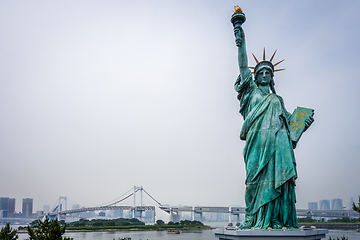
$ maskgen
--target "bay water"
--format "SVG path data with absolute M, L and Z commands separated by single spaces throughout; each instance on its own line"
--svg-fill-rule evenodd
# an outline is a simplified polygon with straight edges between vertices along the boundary
M 117 240 L 120 238 L 131 237 L 132 240 L 218 240 L 210 229 L 202 230 L 183 230 L 181 234 L 167 234 L 166 231 L 119 231 L 97 232 L 69 232 L 65 233 L 65 236 L 71 237 L 75 240 Z M 360 240 L 360 232 L 356 232 L 355 230 L 330 230 L 325 239 L 334 238 L 348 237 L 348 240 Z M 203 224 L 213 227 L 223 228 L 228 223 L 220 222 L 212 222 Z M 18 233 L 19 237 L 18 240 L 24 240 L 28 238 L 28 235 L 25 233 Z M 16 226 L 11 226 L 12 228 L 16 228 Z

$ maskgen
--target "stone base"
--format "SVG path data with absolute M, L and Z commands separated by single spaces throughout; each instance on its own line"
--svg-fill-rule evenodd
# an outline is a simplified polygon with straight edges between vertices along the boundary
M 326 237 L 328 230 L 324 229 L 304 230 L 288 230 L 284 231 L 278 230 L 273 230 L 269 231 L 263 230 L 232 230 L 218 229 L 214 229 L 212 233 L 215 233 L 215 237 L 219 238 L 219 240 L 223 240 L 227 239 L 234 240 L 274 240 L 278 239 L 285 240 L 319 240 Z

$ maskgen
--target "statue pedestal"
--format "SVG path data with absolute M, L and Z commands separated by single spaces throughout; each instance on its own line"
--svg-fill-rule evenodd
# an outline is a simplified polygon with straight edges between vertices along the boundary
M 232 240 L 319 240 L 326 237 L 328 230 L 324 229 L 304 230 L 288 230 L 284 231 L 278 230 L 273 230 L 269 231 L 263 230 L 232 230 L 218 229 L 214 229 L 212 233 L 215 233 L 215 237 L 219 238 L 219 240 L 231 239 Z

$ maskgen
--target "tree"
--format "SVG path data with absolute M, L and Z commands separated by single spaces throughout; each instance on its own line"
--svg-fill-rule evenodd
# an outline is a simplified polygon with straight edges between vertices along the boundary
M 14 229 L 10 228 L 10 223 L 7 223 L 6 226 L 3 227 L 0 232 L 0 239 L 3 240 L 14 240 L 18 239 L 17 231 Z
M 356 205 L 353 201 L 353 210 L 359 213 L 360 213 L 360 195 L 359 198 L 359 202 L 357 207 Z M 359 220 L 360 222 L 360 217 Z
M 159 220 L 156 221 L 156 224 L 159 225 L 163 225 L 166 223 L 164 221 L 159 219 Z
M 29 226 L 26 227 L 29 235 L 30 236 L 29 240 L 72 240 L 73 238 L 66 237 L 62 237 L 62 236 L 65 232 L 65 227 L 66 226 L 62 227 L 57 219 L 53 220 L 48 220 L 50 219 L 46 217 L 43 223 L 41 220 L 36 220 L 37 226 L 39 226 L 35 229 L 34 229 Z

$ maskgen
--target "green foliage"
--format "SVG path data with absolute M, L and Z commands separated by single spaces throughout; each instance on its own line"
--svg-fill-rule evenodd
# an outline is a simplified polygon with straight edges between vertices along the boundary
M 318 222 L 316 220 L 310 217 L 307 217 L 303 218 L 298 218 L 298 222 L 301 223 L 307 223 Z
M 331 223 L 356 223 L 358 220 L 355 218 L 341 217 L 343 218 L 329 219 L 328 222 Z M 324 223 L 324 218 L 323 218 L 320 220 L 313 219 L 309 217 L 305 217 L 307 218 L 298 218 L 298 222 L 301 223 L 313 223 L 320 222 Z
M 117 226 L 112 226 L 106 225 L 110 222 L 113 222 L 113 220 L 109 220 L 107 223 L 102 226 L 89 226 L 91 225 L 83 226 L 73 226 L 76 224 L 72 223 L 72 226 L 69 226 L 70 224 L 67 227 L 68 230 L 85 230 L 94 231 L 106 229 L 133 229 L 131 228 L 141 229 L 145 230 L 145 229 L 149 230 L 164 229 L 172 229 L 177 228 L 175 229 L 192 228 L 202 228 L 207 229 L 211 227 L 207 226 L 206 226 L 201 223 L 202 222 L 194 221 L 185 221 L 188 222 L 188 225 L 182 225 L 178 222 L 173 225 L 166 225 L 168 224 L 160 225 L 156 224 L 152 225 L 130 225 L 130 222 L 127 222 L 128 226 L 123 225 L 121 226 L 115 225 Z M 129 220 L 131 219 L 126 219 Z M 87 221 L 90 222 L 92 221 Z
M 347 217 L 344 217 L 340 219 L 329 219 L 328 222 L 335 222 L 350 223 L 356 223 L 357 221 L 357 219 L 353 218 L 351 218 L 351 219 Z
M 165 225 L 165 222 L 164 221 L 159 219 L 159 220 L 156 221 L 156 224 L 159 225 Z
M 10 228 L 10 223 L 7 223 L 6 226 L 3 227 L 0 232 L 0 239 L 3 240 L 13 240 L 18 239 L 17 231 L 14 229 Z
M 176 224 L 172 221 L 170 221 L 169 220 L 168 225 L 174 225 Z
M 72 240 L 72 238 L 64 237 L 61 236 L 65 233 L 65 226 L 63 227 L 61 226 L 59 221 L 57 219 L 53 220 L 49 220 L 46 216 L 46 218 L 43 223 L 41 220 L 36 220 L 36 222 L 37 228 L 32 228 L 31 226 L 27 226 L 27 230 L 30 237 L 29 240 Z
M 32 228 L 38 228 L 38 222 L 39 221 L 35 220 L 31 222 L 30 222 L 29 226 Z
M 339 237 L 335 238 L 337 239 L 329 237 L 329 240 L 343 240 L 348 240 L 348 237 L 343 236 L 342 238 L 341 236 L 341 239 Z
M 66 224 L 65 220 L 60 220 L 59 222 L 60 226 L 66 226 Z
M 107 222 L 106 225 L 107 226 L 116 226 L 116 225 L 115 221 L 111 221 L 111 220 Z
M 104 225 L 103 222 L 99 221 L 97 222 L 95 222 L 91 225 L 94 226 L 103 226 Z
M 357 207 L 356 205 L 353 201 L 353 210 L 359 213 L 360 213 L 360 195 L 359 198 L 359 202 Z M 360 217 L 359 220 L 360 222 Z
M 97 227 L 104 226 L 128 226 L 133 225 L 131 226 L 140 225 L 145 225 L 145 223 L 140 221 L 139 220 L 135 218 L 131 219 L 117 218 L 119 219 L 113 219 L 109 220 L 105 219 L 93 219 L 91 220 L 81 219 L 78 221 L 69 223 L 68 226 L 71 227 L 89 227 L 93 226 Z
M 193 225 L 199 226 L 203 226 L 204 224 L 199 221 L 193 220 L 195 221 L 185 220 L 181 220 L 180 223 L 180 225 L 195 226 Z

